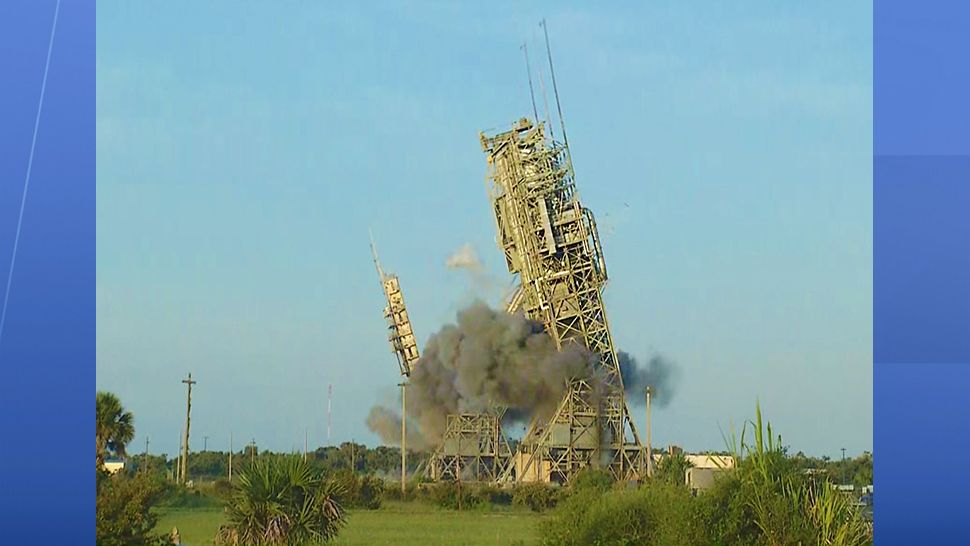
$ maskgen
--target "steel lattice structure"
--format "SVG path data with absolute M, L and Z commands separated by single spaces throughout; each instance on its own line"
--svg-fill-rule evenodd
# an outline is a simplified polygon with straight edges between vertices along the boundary
M 396 356 L 402 376 L 408 377 L 419 358 L 419 351 L 405 304 L 398 277 L 393 274 L 386 273 L 380 263 L 373 240 L 371 240 L 371 247 L 373 258 L 382 286 L 387 304 L 384 310 L 384 316 L 387 321 L 388 337 L 392 351 Z
M 432 480 L 495 482 L 505 473 L 512 458 L 512 453 L 501 426 L 501 414 L 486 412 L 484 413 L 468 413 L 448 415 L 445 434 L 442 443 L 429 462 L 429 475 Z
M 602 298 L 607 272 L 593 214 L 579 202 L 568 147 L 547 137 L 544 124 L 522 118 L 510 131 L 479 137 L 489 165 L 490 197 L 498 231 L 497 242 L 503 251 L 509 271 L 519 277 L 520 289 L 510 307 L 517 307 L 530 318 L 541 323 L 560 348 L 567 343 L 579 343 L 598 356 L 595 381 L 583 377 L 572 381 L 553 418 L 546 422 L 532 421 L 513 464 L 509 465 L 502 480 L 567 482 L 580 469 L 588 465 L 607 467 L 616 479 L 638 479 L 645 474 L 646 457 L 625 402 L 623 385 Z

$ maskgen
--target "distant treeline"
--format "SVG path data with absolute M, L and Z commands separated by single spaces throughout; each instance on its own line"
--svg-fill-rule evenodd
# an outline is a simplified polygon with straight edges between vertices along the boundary
M 379 446 L 371 449 L 362 444 L 346 442 L 336 446 L 320 447 L 308 453 L 307 458 L 312 467 L 328 472 L 352 470 L 358 473 L 375 475 L 392 479 L 400 478 L 401 455 L 399 447 Z M 228 477 L 229 453 L 224 451 L 202 451 L 188 453 L 188 479 L 205 481 Z M 146 465 L 149 472 L 156 474 L 172 474 L 176 464 L 176 457 L 165 454 L 157 455 L 129 454 L 126 471 L 130 473 L 142 472 Z M 233 453 L 233 473 L 239 473 L 257 459 L 281 454 L 248 447 Z M 408 474 L 412 474 L 427 463 L 430 453 L 408 450 Z
M 370 448 L 362 444 L 346 442 L 336 446 L 320 447 L 308 453 L 308 462 L 315 468 L 328 472 L 352 470 L 358 473 L 375 475 L 394 480 L 400 477 L 400 449 L 396 447 L 381 446 Z M 873 456 L 869 451 L 858 457 L 834 460 L 828 457 L 813 457 L 800 452 L 787 456 L 798 469 L 823 471 L 830 482 L 852 484 L 860 487 L 873 484 Z M 202 480 L 214 480 L 228 475 L 228 452 L 205 451 L 189 453 L 188 473 L 189 479 Z M 256 458 L 281 454 L 256 450 L 255 455 L 252 448 L 248 447 L 233 454 L 234 473 L 241 471 Z M 147 464 L 152 473 L 170 474 L 175 466 L 175 458 L 163 455 L 148 455 Z M 412 475 L 426 466 L 430 453 L 408 450 L 408 474 Z M 139 472 L 146 463 L 145 455 L 129 454 L 128 472 Z

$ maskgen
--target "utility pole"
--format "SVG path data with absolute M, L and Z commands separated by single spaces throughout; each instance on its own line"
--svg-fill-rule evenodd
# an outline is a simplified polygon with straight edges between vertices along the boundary
M 352 472 L 356 475 L 356 444 L 354 439 L 352 439 L 351 446 L 351 460 Z
M 148 471 L 148 466 L 149 440 L 149 436 L 146 435 L 145 443 L 144 464 L 144 470 L 146 474 Z
M 844 448 L 841 448 L 842 456 L 842 462 L 841 464 L 842 468 L 841 470 L 842 478 L 841 480 L 843 485 L 846 483 L 845 478 L 845 456 L 846 448 L 842 447 Z
M 646 441 L 647 463 L 647 476 L 653 478 L 654 468 L 652 449 L 651 434 L 652 423 L 651 422 L 651 401 L 653 390 L 651 386 L 647 386 L 645 391 L 646 395 Z
M 457 495 L 457 510 L 461 512 L 461 497 L 462 499 L 461 490 L 461 440 L 460 435 L 457 439 L 458 446 L 457 452 L 458 454 L 455 459 L 456 467 Z
M 398 385 L 401 387 L 402 410 L 401 429 L 401 489 L 402 493 L 406 493 L 406 460 L 407 456 L 406 449 L 406 437 L 407 433 L 406 424 L 406 391 L 407 383 L 403 382 Z
M 186 420 L 184 434 L 184 439 L 182 447 L 182 454 L 183 462 L 181 468 L 180 481 L 183 485 L 186 481 L 187 475 L 187 462 L 189 447 L 190 423 L 191 399 L 192 385 L 198 382 L 192 380 L 191 373 L 189 373 L 187 378 L 181 381 L 187 385 L 187 403 Z
M 307 462 L 308 442 L 308 433 L 306 427 L 305 429 L 304 439 L 303 460 L 305 462 Z
M 173 476 L 175 483 L 179 483 L 180 478 L 181 474 L 182 458 L 182 437 L 179 440 L 179 448 L 177 457 Z
M 206 452 L 207 450 L 207 441 L 209 436 L 205 435 L 204 438 L 204 447 L 203 452 Z
M 256 446 L 255 439 L 253 438 L 250 444 L 251 458 L 251 464 L 255 466 L 255 458 Z
M 228 479 L 231 484 L 232 478 L 232 467 L 233 445 L 233 439 L 232 432 L 230 432 L 229 447 L 228 473 Z

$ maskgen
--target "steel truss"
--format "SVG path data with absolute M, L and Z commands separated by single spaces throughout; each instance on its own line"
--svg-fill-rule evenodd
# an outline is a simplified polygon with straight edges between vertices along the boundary
M 501 428 L 501 415 L 486 412 L 448 415 L 445 435 L 442 443 L 432 456 L 428 469 L 430 478 L 437 481 L 458 481 L 495 482 L 504 474 L 512 458 L 512 452 Z
M 638 479 L 645 474 L 646 457 L 625 402 L 623 385 L 602 298 L 608 276 L 593 214 L 581 205 L 576 190 L 568 147 L 546 137 L 543 122 L 536 125 L 523 117 L 511 130 L 490 137 L 481 134 L 481 145 L 488 158 L 491 201 L 498 231 L 498 240 L 510 272 L 518 275 L 521 289 L 516 304 L 528 317 L 541 323 L 560 349 L 567 343 L 578 343 L 598 357 L 593 378 L 575 378 L 551 420 L 544 422 L 532 420 L 514 463 L 506 468 L 502 481 L 540 479 L 544 481 L 568 482 L 579 469 L 589 465 L 606 468 L 618 479 Z

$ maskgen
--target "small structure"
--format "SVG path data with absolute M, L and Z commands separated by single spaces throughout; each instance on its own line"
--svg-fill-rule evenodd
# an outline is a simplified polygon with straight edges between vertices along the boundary
M 685 483 L 693 495 L 711 488 L 716 481 L 718 473 L 733 470 L 735 466 L 735 461 L 734 457 L 727 455 L 701 454 L 683 454 L 690 466 L 685 472 Z
M 124 460 L 120 459 L 107 459 L 103 464 L 104 470 L 110 474 L 115 474 L 125 469 L 126 464 Z
M 441 446 L 434 452 L 429 463 L 429 475 L 433 481 L 459 481 L 496 482 L 505 471 L 513 455 L 501 428 L 501 417 L 493 413 L 485 413 L 448 414 L 446 429 Z
M 693 495 L 711 488 L 714 484 L 719 473 L 724 472 L 724 469 L 712 468 L 692 468 L 687 469 L 685 473 L 685 483 Z
M 733 469 L 735 462 L 734 457 L 727 455 L 701 454 L 685 454 L 684 456 L 692 467 L 700 469 Z

